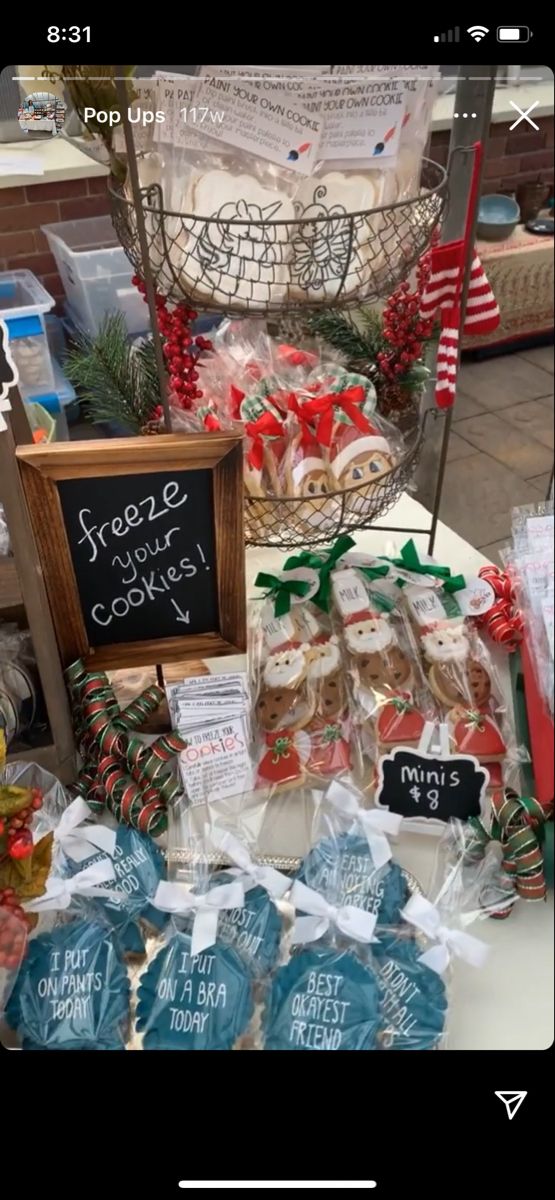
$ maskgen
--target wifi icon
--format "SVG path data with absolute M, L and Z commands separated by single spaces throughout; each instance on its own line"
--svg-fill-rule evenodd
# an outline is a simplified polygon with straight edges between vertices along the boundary
M 468 28 L 466 32 L 477 42 L 479 42 L 488 34 L 489 30 L 485 27 L 477 25 Z

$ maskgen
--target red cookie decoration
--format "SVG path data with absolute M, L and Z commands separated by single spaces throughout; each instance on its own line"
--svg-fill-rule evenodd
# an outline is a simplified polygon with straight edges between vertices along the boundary
M 415 706 L 410 697 L 399 695 L 390 700 L 381 708 L 376 721 L 376 730 L 379 743 L 384 747 L 418 744 L 423 732 L 425 724 L 425 719 Z
M 452 739 L 456 752 L 472 755 L 480 761 L 493 761 L 502 759 L 506 753 L 506 745 L 493 718 L 486 713 L 475 710 L 466 710 L 462 716 L 452 722 Z

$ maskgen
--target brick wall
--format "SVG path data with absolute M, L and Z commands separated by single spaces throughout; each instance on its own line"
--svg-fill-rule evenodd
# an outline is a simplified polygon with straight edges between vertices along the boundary
M 64 290 L 45 236 L 41 231 L 41 225 L 109 213 L 109 208 L 105 177 L 44 183 L 0 189 L 0 271 L 25 268 L 31 270 L 41 281 L 46 289 L 59 303 L 64 297 Z
M 554 172 L 554 117 L 539 117 L 536 122 L 540 127 L 538 133 L 523 121 L 512 133 L 509 129 L 511 122 L 491 124 L 484 166 L 483 193 L 514 193 L 522 183 L 540 181 L 550 185 L 553 193 Z M 431 158 L 446 166 L 450 136 L 449 130 L 433 132 L 431 142 Z

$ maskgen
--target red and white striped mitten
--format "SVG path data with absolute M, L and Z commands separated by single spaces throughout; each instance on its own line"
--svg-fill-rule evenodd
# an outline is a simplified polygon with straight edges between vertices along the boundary
M 459 299 L 462 285 L 464 253 L 464 242 L 461 240 L 434 247 L 431 253 L 431 274 L 419 304 L 422 318 L 430 319 L 439 311 L 441 319 L 441 330 L 437 354 L 437 379 L 435 395 L 437 406 L 443 408 L 450 407 L 455 400 L 459 349 L 461 316 Z M 498 326 L 500 318 L 499 309 L 477 253 L 475 252 L 471 270 L 463 331 L 472 335 L 491 332 Z

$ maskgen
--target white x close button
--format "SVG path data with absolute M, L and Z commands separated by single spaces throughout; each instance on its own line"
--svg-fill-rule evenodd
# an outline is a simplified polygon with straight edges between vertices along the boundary
M 537 131 L 539 130 L 539 126 L 533 121 L 529 115 L 539 104 L 538 100 L 533 103 L 528 109 L 524 111 L 511 99 L 510 104 L 513 109 L 521 115 L 518 118 L 510 127 L 510 131 L 514 130 L 524 119 Z

